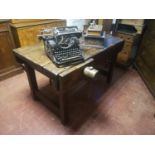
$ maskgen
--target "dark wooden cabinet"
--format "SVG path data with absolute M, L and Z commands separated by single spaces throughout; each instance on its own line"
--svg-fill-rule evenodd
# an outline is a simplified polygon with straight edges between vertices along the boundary
M 144 35 L 140 48 L 137 58 L 136 62 L 136 66 L 138 71 L 142 77 L 148 87 L 154 96 L 155 98 L 155 20 L 148 20 L 147 27 L 146 31 L 145 31 Z
M 0 80 L 5 79 L 5 78 L 13 75 L 20 72 L 21 71 L 21 67 L 19 65 L 16 61 L 14 56 L 12 52 L 13 48 L 15 48 L 12 36 L 10 30 L 9 24 L 9 20 L 0 20 Z
M 45 29 L 43 28 L 48 28 L 60 26 L 64 26 L 66 25 L 66 21 L 64 20 L 60 20 L 44 19 L 15 19 L 11 20 L 0 20 L 0 80 L 4 79 L 11 76 L 21 72 L 22 70 L 21 66 L 17 63 L 14 56 L 12 52 L 13 49 L 18 47 L 36 44 L 40 43 L 40 41 L 38 39 L 37 34 L 39 34 L 40 30 Z

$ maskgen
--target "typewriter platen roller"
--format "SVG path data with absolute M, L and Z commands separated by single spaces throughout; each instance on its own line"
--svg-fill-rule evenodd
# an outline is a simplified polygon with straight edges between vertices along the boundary
M 80 48 L 79 38 L 82 36 L 82 32 L 78 30 L 79 29 L 75 26 L 71 26 L 73 27 L 58 27 L 51 29 L 46 29 L 42 31 L 41 35 L 39 35 L 39 38 L 43 40 L 44 44 L 45 51 L 47 55 L 58 67 L 62 67 L 73 64 L 76 64 L 84 61 L 82 51 Z

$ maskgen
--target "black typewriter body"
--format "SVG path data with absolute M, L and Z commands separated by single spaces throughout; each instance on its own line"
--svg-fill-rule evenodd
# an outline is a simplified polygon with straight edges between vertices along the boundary
M 44 35 L 43 34 L 41 38 L 43 39 L 45 51 L 48 57 L 55 63 L 57 67 L 62 67 L 70 65 L 79 63 L 84 61 L 82 51 L 80 48 L 79 38 L 83 35 L 82 34 L 80 31 L 78 31 L 77 27 L 73 26 L 75 27 L 61 27 L 55 28 L 52 32 L 52 34 Z

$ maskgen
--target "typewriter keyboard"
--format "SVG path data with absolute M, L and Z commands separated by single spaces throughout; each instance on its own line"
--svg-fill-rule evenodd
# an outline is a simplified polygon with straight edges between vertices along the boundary
M 50 54 L 50 57 L 53 57 L 53 61 L 54 60 L 56 64 L 61 65 L 65 65 L 66 63 L 66 65 L 74 63 L 82 62 L 84 59 L 82 53 L 82 52 L 79 48 L 75 48 L 73 49 L 60 50 L 56 50 L 52 53 L 54 54 Z

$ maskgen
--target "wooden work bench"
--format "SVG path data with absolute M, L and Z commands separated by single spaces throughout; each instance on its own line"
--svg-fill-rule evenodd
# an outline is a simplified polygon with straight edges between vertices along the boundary
M 67 123 L 68 114 L 69 112 L 67 108 L 67 94 L 68 90 L 72 88 L 75 84 L 86 78 L 86 77 L 83 73 L 84 68 L 87 66 L 92 66 L 97 69 L 100 70 L 101 74 L 105 75 L 107 78 L 107 82 L 110 82 L 112 79 L 112 77 L 114 66 L 118 52 L 121 51 L 124 42 L 120 38 L 114 37 L 109 37 L 104 40 L 103 47 L 105 48 L 99 48 L 88 46 L 82 46 L 85 59 L 85 62 L 81 63 L 77 65 L 68 66 L 63 68 L 59 68 L 55 66 L 52 62 L 47 56 L 44 51 L 44 46 L 42 45 L 29 46 L 15 49 L 13 51 L 18 62 L 22 64 L 27 74 L 27 76 L 29 83 L 34 99 L 38 99 L 40 100 L 46 105 L 61 118 L 62 123 L 65 124 Z M 55 104 L 54 103 L 49 101 L 41 92 L 38 87 L 38 85 L 36 79 L 35 70 L 38 71 L 53 81 L 55 89 L 58 93 L 58 102 L 59 103 Z M 105 69 L 105 61 L 107 61 L 109 65 Z

